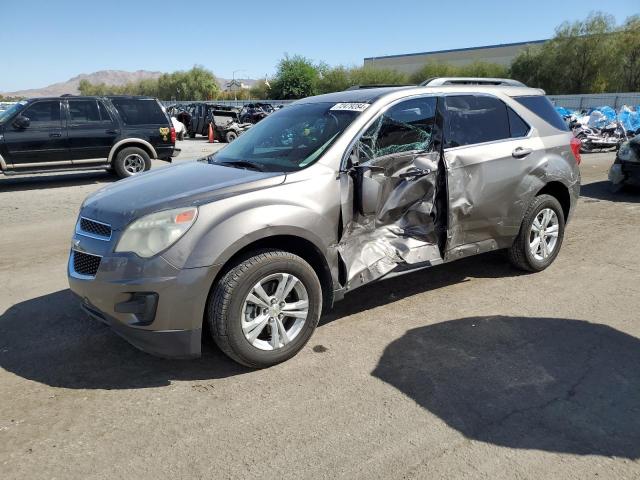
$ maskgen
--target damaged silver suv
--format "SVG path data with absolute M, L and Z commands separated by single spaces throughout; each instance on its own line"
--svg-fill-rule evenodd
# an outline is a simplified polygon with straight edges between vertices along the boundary
M 68 265 L 69 283 L 88 314 L 104 322 L 141 350 L 167 357 L 191 357 L 200 355 L 203 326 L 226 355 L 250 367 L 267 367 L 293 357 L 311 337 L 323 309 L 364 284 L 488 251 L 506 248 L 512 264 L 524 270 L 539 271 L 550 265 L 559 253 L 567 220 L 571 217 L 580 191 L 579 146 L 542 92 L 511 81 L 437 80 L 425 86 L 357 89 L 300 100 L 269 116 L 219 152 L 203 159 L 153 171 L 113 184 L 88 197 L 80 209 Z

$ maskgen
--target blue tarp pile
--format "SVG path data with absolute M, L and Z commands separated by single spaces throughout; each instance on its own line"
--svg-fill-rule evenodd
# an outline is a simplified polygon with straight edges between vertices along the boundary
M 588 127 L 602 128 L 618 119 L 627 131 L 640 131 L 640 105 L 633 108 L 625 105 L 620 108 L 617 113 L 611 106 L 604 106 L 592 108 L 585 112 L 581 112 L 561 107 L 556 107 L 556 111 L 564 118 L 574 117 L 581 123 L 590 126 Z

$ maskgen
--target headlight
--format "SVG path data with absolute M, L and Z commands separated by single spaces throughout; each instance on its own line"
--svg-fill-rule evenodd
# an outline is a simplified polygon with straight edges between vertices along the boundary
M 150 257 L 168 248 L 184 235 L 195 221 L 197 217 L 198 209 L 194 207 L 169 210 L 155 213 L 143 217 L 130 224 L 125 230 L 116 247 L 115 252 L 132 252 L 144 258 Z

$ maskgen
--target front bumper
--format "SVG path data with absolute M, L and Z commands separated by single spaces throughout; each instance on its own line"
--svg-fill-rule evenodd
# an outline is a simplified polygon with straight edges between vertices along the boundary
M 68 279 L 71 290 L 82 301 L 82 307 L 90 316 L 111 326 L 114 331 L 141 350 L 158 356 L 172 358 L 191 358 L 200 356 L 202 324 L 209 291 L 217 270 L 216 266 L 188 269 L 177 269 L 160 256 L 145 260 L 133 254 L 105 254 L 94 277 L 78 274 L 74 268 L 73 258 L 76 250 L 71 250 L 68 266 Z M 81 239 L 85 243 L 91 244 L 92 239 Z
M 610 182 L 615 185 L 620 184 L 625 184 L 640 185 L 640 162 L 630 162 L 617 159 L 610 169 L 608 177 Z

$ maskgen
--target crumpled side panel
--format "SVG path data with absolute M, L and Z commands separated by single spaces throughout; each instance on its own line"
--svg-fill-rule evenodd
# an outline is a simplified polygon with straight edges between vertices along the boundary
M 354 169 L 353 177 L 345 173 L 341 179 L 343 190 L 343 220 L 344 228 L 337 249 L 346 267 L 347 277 L 346 289 L 351 289 L 382 277 L 403 264 L 415 264 L 429 262 L 439 263 L 442 259 L 438 245 L 438 234 L 435 227 L 436 212 L 435 203 L 439 155 L 435 153 L 424 154 L 404 153 L 377 158 L 368 165 Z M 353 201 L 349 205 L 349 194 L 344 192 L 345 188 L 354 192 Z M 427 169 L 431 173 L 423 175 Z

